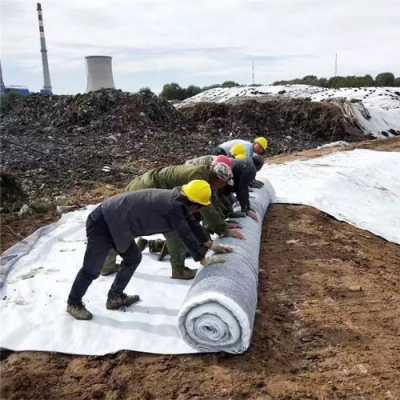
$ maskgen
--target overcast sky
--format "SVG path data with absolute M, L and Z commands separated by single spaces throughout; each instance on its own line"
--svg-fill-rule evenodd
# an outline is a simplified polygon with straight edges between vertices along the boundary
M 59 94 L 84 92 L 86 84 L 84 57 L 88 55 L 109 55 L 113 57 L 114 80 L 118 89 L 134 91 L 147 86 L 158 93 L 166 82 L 176 82 L 183 86 L 191 84 L 202 86 L 233 79 L 242 84 L 251 83 L 251 61 L 255 62 L 255 79 L 257 83 L 271 83 L 276 80 L 293 78 L 311 74 L 328 77 L 333 74 L 335 52 L 339 54 L 339 75 L 364 74 L 375 75 L 380 72 L 391 71 L 400 76 L 400 0 L 160 0 L 42 0 L 45 31 L 53 91 Z M 43 86 L 36 2 L 31 0 L 0 0 L 1 44 L 1 61 L 5 85 L 23 85 L 35 92 Z

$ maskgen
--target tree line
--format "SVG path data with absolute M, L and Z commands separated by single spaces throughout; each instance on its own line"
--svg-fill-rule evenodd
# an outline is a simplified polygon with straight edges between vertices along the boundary
M 400 87 L 400 77 L 395 77 L 394 73 L 388 72 L 379 73 L 374 79 L 371 75 L 357 76 L 337 76 L 329 78 L 319 78 L 315 75 L 308 75 L 304 77 L 291 80 L 283 80 L 274 82 L 273 85 L 298 84 L 303 84 L 329 88 L 360 87 Z M 168 83 L 164 85 L 159 96 L 167 100 L 183 100 L 206 90 L 216 88 L 227 88 L 241 86 L 241 85 L 234 81 L 228 80 L 221 84 L 217 84 L 201 87 L 194 85 L 190 85 L 186 88 L 182 87 L 177 83 Z M 259 83 L 252 86 L 261 86 Z
M 164 85 L 162 90 L 159 96 L 167 100 L 182 100 L 186 99 L 206 90 L 216 88 L 227 88 L 240 86 L 239 84 L 233 81 L 226 81 L 221 84 L 215 84 L 207 86 L 201 87 L 193 85 L 189 85 L 188 87 L 184 88 L 179 85 L 180 84 L 174 83 L 169 83 Z
M 278 81 L 274 82 L 273 85 L 298 84 L 303 84 L 323 87 L 328 88 L 360 87 L 387 87 L 400 86 L 400 77 L 396 77 L 392 72 L 384 72 L 376 75 L 375 80 L 371 75 L 357 76 L 337 76 L 329 78 L 319 78 L 314 75 L 308 75 L 302 78 Z

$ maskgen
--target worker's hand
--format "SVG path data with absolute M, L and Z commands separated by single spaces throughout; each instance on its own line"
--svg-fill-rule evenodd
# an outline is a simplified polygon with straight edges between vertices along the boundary
M 227 221 L 227 225 L 228 229 L 240 229 L 243 227 L 240 224 L 234 221 Z
M 242 218 L 246 217 L 246 212 L 238 211 L 234 212 L 233 212 L 231 216 L 233 218 Z
M 254 220 L 254 221 L 258 222 L 259 220 L 256 212 L 252 210 L 248 210 L 250 211 L 247 211 L 247 216 L 248 216 Z
M 211 250 L 215 252 L 217 254 L 231 253 L 233 251 L 232 247 L 224 245 L 218 244 L 217 244 L 213 242 L 213 245 L 211 246 Z
M 225 263 L 225 259 L 223 257 L 219 256 L 213 255 L 214 256 L 204 257 L 200 262 L 202 266 L 207 267 L 213 264 L 220 264 Z
M 240 229 L 236 229 L 228 228 L 227 230 L 226 228 L 225 235 L 227 236 L 242 240 L 245 240 L 245 236 L 244 235 L 241 231 Z
M 255 188 L 259 189 L 263 187 L 264 185 L 263 181 L 255 180 L 251 182 L 250 186 L 251 188 Z
M 263 182 L 259 180 L 255 180 L 256 185 L 257 185 L 256 187 L 258 188 L 262 188 L 264 186 L 264 182 Z

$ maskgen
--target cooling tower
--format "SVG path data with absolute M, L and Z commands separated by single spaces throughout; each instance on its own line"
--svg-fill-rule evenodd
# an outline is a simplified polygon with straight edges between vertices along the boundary
M 87 92 L 98 90 L 104 88 L 115 88 L 114 83 L 112 69 L 112 57 L 108 56 L 85 56 L 86 61 L 87 81 Z

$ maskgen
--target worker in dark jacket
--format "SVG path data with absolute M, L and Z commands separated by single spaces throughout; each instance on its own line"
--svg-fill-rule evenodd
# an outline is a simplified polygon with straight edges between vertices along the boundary
M 217 193 L 218 189 L 227 185 L 233 184 L 231 168 L 224 163 L 213 162 L 211 165 L 179 165 L 153 169 L 134 179 L 127 186 L 127 191 L 136 191 L 149 188 L 170 189 L 185 184 L 194 179 L 202 179 L 208 182 L 212 189 L 212 206 L 201 209 L 200 213 L 209 231 L 213 232 L 217 234 L 235 237 L 241 239 L 245 238 L 237 226 L 233 227 L 226 223 L 224 217 L 217 207 L 218 201 Z M 189 280 L 194 278 L 196 271 L 186 267 L 185 262 L 187 251 L 183 241 L 177 236 L 175 232 L 168 232 L 164 234 L 166 238 L 166 247 L 170 255 L 170 261 L 172 269 L 172 278 Z M 101 275 L 108 275 L 117 271 L 120 267 L 116 263 L 116 253 L 111 250 L 101 271 Z M 143 250 L 148 242 L 141 240 L 137 242 Z
M 257 171 L 261 169 L 264 162 L 263 158 L 257 155 L 253 155 L 251 158 L 241 157 L 241 152 L 239 151 L 235 158 L 229 158 L 223 155 L 217 156 L 209 155 L 189 160 L 187 163 L 194 166 L 198 165 L 205 166 L 209 165 L 216 160 L 223 162 L 228 163 L 232 170 L 234 185 L 232 186 L 226 186 L 220 189 L 219 201 L 223 203 L 225 216 L 243 217 L 248 216 L 256 220 L 258 219 L 256 213 L 250 209 L 249 192 L 249 188 L 254 184 Z M 241 207 L 241 212 L 233 214 L 232 205 L 233 201 L 229 199 L 232 192 L 234 192 Z M 262 187 L 259 185 L 255 187 Z
M 141 253 L 133 238 L 140 236 L 174 231 L 184 243 L 193 258 L 206 266 L 211 260 L 204 258 L 208 249 L 213 249 L 216 253 L 232 251 L 228 246 L 216 245 L 210 240 L 192 214 L 200 209 L 211 205 L 211 187 L 205 180 L 193 180 L 180 188 L 176 188 L 172 190 L 152 189 L 118 195 L 110 198 L 101 203 L 88 217 L 86 226 L 88 242 L 82 267 L 76 277 L 69 294 L 67 312 L 77 319 L 87 320 L 92 318 L 92 314 L 84 306 L 82 299 L 93 280 L 97 278 L 110 249 L 114 249 L 122 258 L 122 264 L 108 293 L 106 305 L 107 309 L 118 309 L 132 305 L 139 300 L 139 295 L 129 296 L 125 294 L 124 290 L 141 260 Z

